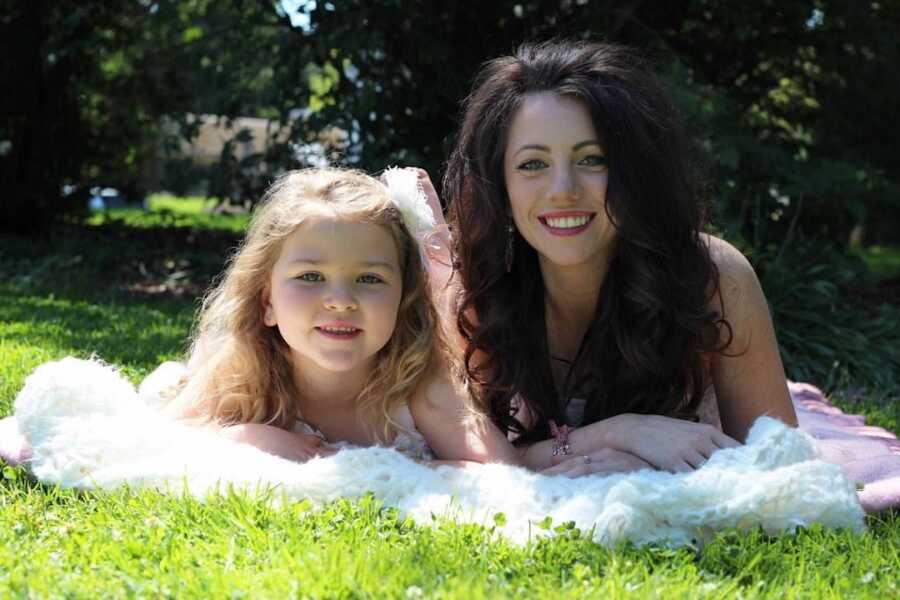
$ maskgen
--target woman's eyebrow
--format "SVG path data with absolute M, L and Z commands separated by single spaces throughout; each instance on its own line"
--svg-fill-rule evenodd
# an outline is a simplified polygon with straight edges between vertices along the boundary
M 535 144 L 527 144 L 522 146 L 515 152 L 513 156 L 514 156 L 526 150 L 536 150 L 545 152 L 549 152 L 549 147 L 541 145 Z
M 550 148 L 547 146 L 536 144 L 527 144 L 520 147 L 514 154 L 514 156 L 525 150 L 536 150 L 544 152 L 550 152 Z M 600 146 L 602 150 L 602 144 L 597 140 L 584 140 L 574 145 L 572 148 L 575 151 L 587 146 L 594 145 Z
M 572 150 L 578 150 L 584 147 L 592 145 L 596 145 L 601 147 L 602 150 L 602 145 L 599 141 L 595 140 L 585 140 L 574 145 Z

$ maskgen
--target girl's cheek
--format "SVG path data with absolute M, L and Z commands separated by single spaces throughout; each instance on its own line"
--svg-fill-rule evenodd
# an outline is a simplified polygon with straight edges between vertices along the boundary
M 399 290 L 391 289 L 387 289 L 374 293 L 371 299 L 371 304 L 378 311 L 385 314 L 395 315 L 399 307 L 401 296 Z
M 318 295 L 316 291 L 312 286 L 296 285 L 289 285 L 286 289 L 286 298 L 293 303 L 311 303 L 315 301 Z

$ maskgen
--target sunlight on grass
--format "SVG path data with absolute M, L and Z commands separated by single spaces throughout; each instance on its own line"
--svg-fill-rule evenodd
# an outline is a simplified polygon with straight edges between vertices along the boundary
M 721 598 L 739 595 L 758 598 L 809 597 L 893 597 L 899 591 L 894 577 L 900 544 L 899 519 L 870 520 L 871 531 L 858 535 L 814 527 L 786 537 L 770 538 L 758 530 L 722 533 L 701 550 L 623 545 L 614 549 L 601 548 L 575 531 L 519 548 L 498 537 L 491 528 L 449 523 L 438 517 L 434 527 L 419 527 L 369 496 L 355 502 L 341 500 L 312 510 L 308 503 L 272 503 L 278 492 L 263 497 L 229 492 L 199 501 L 189 496 L 123 489 L 82 493 L 37 485 L 19 469 L 5 469 L 0 489 L 0 545 L 17 551 L 0 554 L 0 596 L 38 596 L 175 595 L 193 597 L 318 597 L 463 598 L 512 597 L 520 598 L 595 597 Z
M 161 227 L 174 228 L 220 230 L 239 233 L 245 230 L 249 221 L 249 213 L 227 214 L 219 214 L 211 212 L 215 205 L 215 200 L 197 196 L 179 197 L 163 194 L 155 194 L 148 197 L 146 209 L 138 208 L 118 208 L 95 212 L 85 221 L 88 225 L 99 226 L 118 223 L 130 227 L 141 229 Z
M 433 528 L 419 526 L 370 497 L 313 507 L 307 502 L 281 502 L 277 489 L 258 496 L 226 491 L 200 500 L 174 490 L 169 493 L 122 488 L 106 491 L 63 490 L 37 483 L 24 469 L 0 465 L 0 549 L 0 597 L 159 597 L 486 598 L 633 597 L 672 598 L 899 597 L 896 573 L 900 570 L 900 512 L 868 518 L 865 534 L 812 528 L 773 539 L 758 530 L 724 531 L 703 548 L 668 549 L 662 546 L 603 548 L 573 529 L 523 547 L 511 545 L 490 527 L 455 524 L 436 514 Z M 146 278 L 127 266 L 134 263 L 149 270 L 190 260 L 200 288 L 210 273 L 218 270 L 236 237 L 220 231 L 204 238 L 196 231 L 219 228 L 206 218 L 231 216 L 205 214 L 204 199 L 158 198 L 151 212 L 116 213 L 133 220 L 139 234 L 119 226 L 99 226 L 66 231 L 48 250 L 36 249 L 30 239 L 0 239 L 0 416 L 7 415 L 27 376 L 40 364 L 70 355 L 86 358 L 94 354 L 117 367 L 135 384 L 161 362 L 181 356 L 196 307 L 195 297 L 135 295 L 123 289 L 122 277 Z M 898 428 L 900 408 L 873 391 L 860 398 L 836 398 L 847 411 L 863 413 L 877 424 Z M 188 246 L 179 233 L 157 230 L 169 222 L 198 238 Z
M 192 196 L 180 197 L 169 194 L 158 193 L 149 195 L 146 203 L 147 209 L 153 212 L 157 212 L 167 210 L 177 214 L 189 214 L 196 215 L 211 211 L 216 206 L 216 199 L 202 196 Z
M 131 302 L 124 304 L 32 295 L 6 289 L 0 285 L 0 370 L 0 414 L 7 415 L 15 394 L 23 385 L 25 377 L 41 363 L 71 355 L 83 358 L 94 356 L 118 366 L 135 384 L 162 362 L 180 357 L 185 346 L 193 313 L 192 302 L 170 303 Z

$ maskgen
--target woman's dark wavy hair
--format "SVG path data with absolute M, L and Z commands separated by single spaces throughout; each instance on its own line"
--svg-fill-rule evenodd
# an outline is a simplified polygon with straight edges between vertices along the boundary
M 544 289 L 536 251 L 516 232 L 514 269 L 508 274 L 505 267 L 506 227 L 510 212 L 502 163 L 512 117 L 528 93 L 551 92 L 581 100 L 589 110 L 609 162 L 605 209 L 618 237 L 593 319 L 564 385 L 565 398 L 576 394 L 587 399 L 585 424 L 626 412 L 693 418 L 704 391 L 704 356 L 726 350 L 732 330 L 722 314 L 708 309 L 708 303 L 718 292 L 718 271 L 700 234 L 706 220 L 705 206 L 688 154 L 689 145 L 677 111 L 655 75 L 631 48 L 606 43 L 554 41 L 521 46 L 515 54 L 485 63 L 464 103 L 463 121 L 443 182 L 455 244 L 455 265 L 464 290 L 458 303 L 457 326 L 466 343 L 465 368 L 483 407 L 503 431 L 517 433 L 520 444 L 549 437 L 549 419 L 565 422 L 551 373 L 544 312 Z M 518 393 L 536 420 L 528 429 L 516 418 L 513 399 Z

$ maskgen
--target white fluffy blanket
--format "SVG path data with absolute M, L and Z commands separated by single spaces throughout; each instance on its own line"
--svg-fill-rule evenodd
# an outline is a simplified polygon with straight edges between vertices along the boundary
M 490 525 L 515 542 L 525 542 L 530 536 L 553 535 L 553 528 L 538 527 L 549 515 L 554 526 L 570 521 L 604 545 L 628 539 L 638 544 L 653 542 L 680 545 L 707 539 L 717 530 L 728 527 L 751 528 L 759 526 L 773 535 L 815 523 L 861 531 L 864 517 L 854 487 L 838 466 L 819 461 L 813 439 L 770 418 L 760 418 L 751 430 L 746 447 L 717 451 L 703 467 L 686 475 L 647 471 L 623 475 L 572 478 L 541 476 L 520 468 L 490 463 L 467 469 L 425 467 L 388 448 L 350 449 L 300 465 L 168 419 L 153 404 L 153 389 L 159 389 L 168 375 L 163 371 L 145 381 L 140 393 L 111 367 L 92 361 L 69 358 L 40 366 L 28 379 L 14 403 L 19 429 L 33 448 L 30 470 L 42 482 L 80 488 L 112 488 L 123 484 L 182 492 L 185 486 L 200 497 L 224 484 L 244 489 L 277 486 L 288 500 L 310 499 L 316 505 L 342 497 L 355 499 L 368 492 L 424 525 L 434 522 L 432 515 L 446 515 L 455 520 Z

